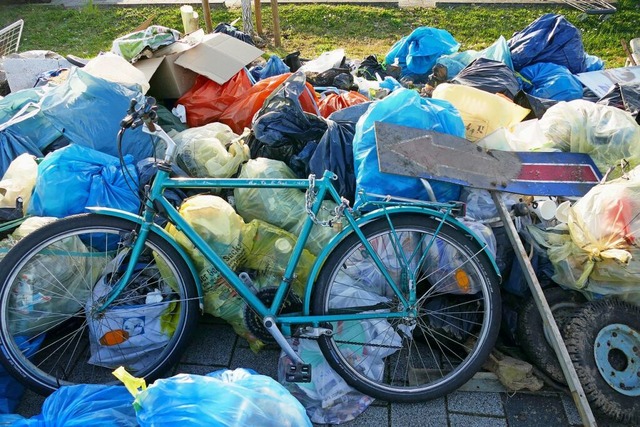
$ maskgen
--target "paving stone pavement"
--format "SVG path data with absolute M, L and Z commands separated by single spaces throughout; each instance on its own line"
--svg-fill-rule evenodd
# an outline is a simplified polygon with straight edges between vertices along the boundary
M 572 427 L 582 425 L 580 417 L 571 397 L 555 390 L 531 393 L 527 392 L 510 393 L 502 392 L 458 391 L 424 403 L 405 404 L 376 401 L 354 420 L 339 425 L 347 427 L 544 427 Z M 270 348 L 254 353 L 243 338 L 238 337 L 230 326 L 211 316 L 205 316 L 198 326 L 193 341 L 170 376 L 178 373 L 205 374 L 221 369 L 249 368 L 277 379 L 277 371 L 280 349 Z M 16 412 L 28 418 L 40 414 L 44 398 L 27 390 Z M 598 420 L 598 425 L 610 427 L 626 427 L 607 420 Z M 317 427 L 330 427 L 330 425 L 313 424 Z

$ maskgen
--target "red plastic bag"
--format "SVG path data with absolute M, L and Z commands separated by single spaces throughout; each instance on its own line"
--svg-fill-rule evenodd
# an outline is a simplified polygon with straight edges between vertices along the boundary
M 237 134 L 241 134 L 245 127 L 250 128 L 254 115 L 263 105 L 267 97 L 283 83 L 292 73 L 287 73 L 280 75 L 264 79 L 252 86 L 250 90 L 246 92 L 225 110 L 220 117 L 219 121 L 229 126 Z M 314 114 L 318 114 L 317 105 L 318 98 L 313 86 L 306 82 L 306 86 L 309 90 L 303 92 L 299 99 L 302 107 L 303 111 Z
M 350 106 L 370 101 L 366 96 L 355 91 L 350 91 L 338 94 L 336 93 L 330 93 L 319 102 L 318 106 L 322 117 L 327 118 L 332 113 Z
M 187 117 L 187 123 L 189 127 L 198 127 L 209 123 L 218 121 L 220 116 L 223 114 L 227 107 L 238 99 L 252 87 L 251 81 L 243 68 L 228 81 L 221 85 L 213 81 L 202 75 L 198 75 L 194 84 L 176 103 L 185 106 Z

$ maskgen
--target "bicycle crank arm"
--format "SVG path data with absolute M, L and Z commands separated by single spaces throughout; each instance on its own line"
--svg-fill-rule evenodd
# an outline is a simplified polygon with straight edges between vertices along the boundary
M 286 374 L 286 382 L 311 382 L 311 365 L 306 363 L 298 356 L 275 323 L 273 317 L 269 316 L 264 318 L 263 325 L 276 341 L 291 360 L 294 363 L 288 367 Z

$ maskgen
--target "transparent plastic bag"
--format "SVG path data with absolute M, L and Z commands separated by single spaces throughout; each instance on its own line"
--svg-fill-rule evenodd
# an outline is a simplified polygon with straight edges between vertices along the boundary
M 292 383 L 286 381 L 287 367 L 293 363 L 283 351 L 278 362 L 278 379 L 304 407 L 312 422 L 322 424 L 339 424 L 353 420 L 371 405 L 374 399 L 352 388 L 329 366 L 315 341 L 302 339 L 294 339 L 290 341 L 292 346 L 305 362 L 312 364 L 312 383 Z
M 307 217 L 305 206 L 305 195 L 303 191 L 295 189 L 247 188 L 234 188 L 235 205 L 238 212 L 247 222 L 257 219 L 265 221 L 296 235 L 298 235 Z M 295 174 L 284 162 L 265 158 L 250 159 L 242 167 L 239 178 L 296 178 Z M 305 248 L 315 255 L 319 254 L 336 232 L 333 228 L 314 225 Z M 323 207 L 317 216 L 322 220 L 326 220 L 331 214 L 336 204 L 331 201 L 323 201 Z
M 227 178 L 236 174 L 240 164 L 249 159 L 249 149 L 241 138 L 232 131 L 227 125 L 220 123 L 211 123 L 203 126 L 187 129 L 179 133 L 173 138 L 177 145 L 177 156 L 178 165 L 193 177 L 204 177 Z
M 26 212 L 36 180 L 38 167 L 34 157 L 30 154 L 24 153 L 16 158 L 11 162 L 0 183 L 0 207 L 16 207 L 16 198 L 21 197 L 23 201 L 24 214 Z
M 550 140 L 555 148 L 565 151 L 590 154 L 600 171 L 604 173 L 610 167 L 619 164 L 622 159 L 626 159 L 633 168 L 640 163 L 640 127 L 629 113 L 623 110 L 613 107 L 582 100 L 576 100 L 567 102 L 561 102 L 550 107 L 539 121 L 545 136 Z

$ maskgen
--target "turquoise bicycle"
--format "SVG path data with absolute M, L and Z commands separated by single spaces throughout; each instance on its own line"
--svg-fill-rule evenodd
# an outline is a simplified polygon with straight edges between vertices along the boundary
M 327 362 L 346 382 L 364 394 L 387 401 L 417 402 L 445 395 L 465 383 L 480 369 L 495 344 L 500 324 L 501 306 L 498 271 L 486 245 L 466 226 L 454 217 L 462 210 L 460 204 L 374 198 L 353 210 L 332 186 L 333 172 L 307 179 L 172 178 L 170 174 L 177 144 L 155 123 L 154 99 L 146 97 L 144 102 L 134 103 L 122 123 L 120 138 L 125 129 L 138 126 L 166 143 L 166 153 L 144 197 L 140 216 L 106 207 L 55 221 L 26 236 L 9 251 L 0 264 L 0 360 L 9 372 L 32 390 L 47 395 L 63 385 L 82 383 L 115 383 L 112 371 L 122 365 L 133 375 L 150 381 L 163 375 L 178 362 L 199 319 L 203 305 L 203 291 L 197 269 L 181 244 L 156 223 L 160 217 L 179 229 L 215 270 L 219 278 L 246 303 L 244 318 L 248 329 L 263 340 L 277 343 L 293 362 L 286 378 L 291 381 L 309 381 L 314 377 L 309 365 L 296 354 L 287 338 L 316 340 Z M 165 189 L 275 188 L 304 190 L 308 216 L 291 251 L 283 276 L 264 291 L 258 292 L 199 235 L 166 197 Z M 333 226 L 339 230 L 316 258 L 301 295 L 294 295 L 291 285 L 313 226 Z M 330 220 L 318 220 L 324 199 L 335 201 Z

